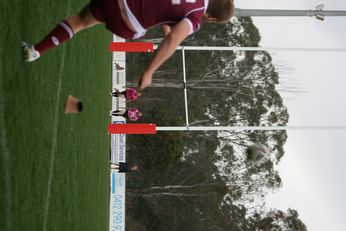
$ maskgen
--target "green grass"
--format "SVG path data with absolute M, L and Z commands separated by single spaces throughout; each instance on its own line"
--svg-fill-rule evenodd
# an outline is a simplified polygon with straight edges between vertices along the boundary
M 1 61 L 0 74 L 0 230 L 91 230 L 106 230 L 108 226 L 108 209 L 109 187 L 108 160 L 109 138 L 105 129 L 109 122 L 111 70 L 111 55 L 107 50 L 112 35 L 101 26 L 77 34 L 74 39 L 55 49 L 49 51 L 40 59 L 33 63 L 25 63 L 21 61 L 20 40 L 36 42 L 49 32 L 56 24 L 70 14 L 78 11 L 88 2 L 80 0 L 64 0 L 60 1 L 46 0 L 9 1 L 5 0 L 0 2 L 0 18 L 1 22 L 0 33 L 0 55 Z M 78 115 L 64 115 L 64 103 L 69 94 L 76 96 L 84 102 L 84 112 Z M 51 179 L 50 191 L 48 183 Z

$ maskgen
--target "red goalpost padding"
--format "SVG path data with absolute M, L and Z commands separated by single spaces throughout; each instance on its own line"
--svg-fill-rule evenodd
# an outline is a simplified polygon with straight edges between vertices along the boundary
M 154 44 L 150 42 L 112 42 L 110 45 L 110 51 L 115 52 L 153 52 L 154 50 Z
M 156 124 L 109 124 L 108 129 L 108 133 L 113 134 L 156 134 Z

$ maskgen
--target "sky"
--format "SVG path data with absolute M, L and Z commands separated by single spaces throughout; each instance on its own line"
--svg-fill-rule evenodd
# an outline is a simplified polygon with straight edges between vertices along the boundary
M 268 206 L 285 210 L 289 208 L 296 209 L 309 230 L 316 231 L 323 231 L 327 230 L 340 231 L 346 230 L 346 201 L 344 197 L 346 189 L 346 182 L 343 178 L 346 174 L 346 152 L 346 130 L 303 130 L 299 131 L 288 131 L 288 138 L 285 148 L 285 154 L 277 167 L 283 180 L 283 187 L 277 192 L 268 197 Z M 346 93 L 344 89 L 346 85 L 346 52 L 289 52 L 278 51 L 271 53 L 274 64 L 278 66 L 279 76 L 283 79 L 289 80 L 298 89 L 303 90 L 302 93 L 294 92 L 282 94 L 290 116 L 289 125 L 323 125 L 346 126 Z M 332 48 L 346 48 L 346 17 L 332 18 L 327 16 L 323 22 L 311 17 L 279 18 L 265 18 L 253 17 L 254 23 L 259 29 L 262 38 L 260 45 L 264 47 L 309 47 Z M 331 0 L 323 2 L 312 0 L 239 0 L 235 2 L 237 8 L 248 9 L 311 9 L 321 3 L 325 3 L 325 10 L 346 10 L 346 0 Z

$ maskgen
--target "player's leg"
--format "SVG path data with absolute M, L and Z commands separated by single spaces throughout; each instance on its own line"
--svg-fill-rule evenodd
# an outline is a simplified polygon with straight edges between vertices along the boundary
M 110 111 L 110 115 L 115 116 L 124 116 L 122 115 L 126 112 L 122 112 L 119 110 L 113 110 L 115 111 Z
M 126 91 L 123 91 L 121 92 L 117 90 L 116 91 L 112 93 L 114 97 L 120 97 L 125 98 L 126 96 Z
M 111 169 L 119 169 L 119 165 L 117 164 L 115 164 L 111 163 L 110 166 Z
M 67 18 L 66 20 L 70 25 L 74 33 L 76 33 L 84 29 L 86 29 L 101 23 L 101 22 L 96 19 L 92 13 L 90 8 L 90 4 L 89 4 L 83 8 L 82 11 L 75 15 L 73 15 Z
M 112 92 L 112 94 L 113 97 L 118 97 L 119 95 L 120 94 L 116 91 Z
M 102 22 L 96 20 L 92 13 L 91 14 L 90 6 L 89 4 L 83 8 L 82 11 L 75 15 L 70 16 L 64 20 L 59 23 L 43 40 L 33 46 L 27 45 L 28 44 L 23 44 L 24 53 L 24 57 L 25 61 L 33 61 L 37 59 L 44 53 L 48 50 L 63 43 L 64 42 L 70 39 L 78 32 L 84 29 L 91 27 Z

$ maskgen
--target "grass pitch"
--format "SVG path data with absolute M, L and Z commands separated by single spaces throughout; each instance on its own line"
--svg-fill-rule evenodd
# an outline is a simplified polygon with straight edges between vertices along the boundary
M 3 231 L 28 230 L 106 230 L 108 226 L 108 210 L 109 184 L 108 161 L 109 139 L 106 130 L 109 121 L 111 77 L 111 55 L 107 50 L 112 35 L 101 26 L 80 32 L 71 40 L 57 48 L 49 51 L 40 59 L 33 63 L 24 63 L 21 59 L 20 42 L 23 40 L 34 43 L 39 41 L 60 21 L 69 15 L 77 12 L 88 2 L 81 0 L 64 0 L 60 1 L 46 0 L 9 1 L 5 0 L 0 2 L 0 42 L 0 154 L 0 226 Z M 78 115 L 64 115 L 64 103 L 69 94 L 77 97 L 84 102 L 84 112 Z

